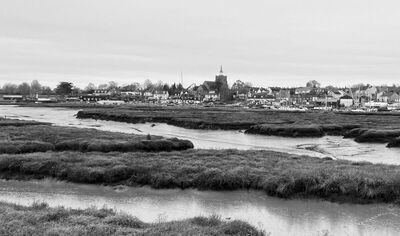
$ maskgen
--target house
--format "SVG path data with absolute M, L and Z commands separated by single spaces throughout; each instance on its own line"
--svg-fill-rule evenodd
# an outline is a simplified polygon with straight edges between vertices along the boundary
M 313 88 L 307 87 L 299 87 L 301 88 L 296 88 L 295 93 L 296 94 L 307 94 L 311 93 L 312 89 Z
M 162 102 L 166 102 L 164 101 L 168 100 L 169 96 L 169 93 L 166 91 L 155 91 L 153 94 L 153 100 L 156 100 Z
M 204 96 L 206 92 L 206 87 L 205 89 L 204 85 L 199 85 L 201 86 L 194 86 L 191 92 L 194 96 L 195 100 L 202 101 L 204 98 Z
M 400 102 L 400 96 L 397 92 L 391 91 L 392 92 L 388 92 L 378 93 L 378 101 L 388 103 L 395 103 Z
M 396 103 L 400 102 L 400 95 L 396 92 L 389 92 L 387 96 L 388 98 L 387 102 L 390 103 Z
M 95 102 L 105 100 L 109 100 L 110 96 L 111 95 L 103 94 L 97 94 L 99 95 L 91 94 L 85 94 L 87 95 L 83 95 L 79 96 L 80 100 L 86 102 Z
M 22 101 L 23 99 L 23 95 L 3 95 L 2 98 L 2 100 L 7 101 Z
M 96 89 L 95 91 L 94 89 L 92 94 L 98 96 L 107 95 L 111 95 L 111 91 L 107 90 Z
M 364 93 L 366 97 L 367 97 L 371 100 L 375 100 L 376 98 L 376 97 L 378 90 L 375 86 L 371 86 L 367 88 Z
M 275 96 L 266 92 L 262 92 L 264 93 L 257 93 L 248 98 L 247 102 L 258 104 L 273 104 L 271 103 L 275 101 Z
M 277 92 L 275 96 L 276 96 L 276 99 L 283 100 L 287 100 L 287 101 L 289 100 L 291 96 L 290 94 L 290 90 L 286 89 L 282 89 L 278 92 Z
M 350 107 L 353 106 L 354 102 L 353 98 L 352 97 L 348 95 L 343 95 L 345 96 L 340 97 L 339 102 L 340 106 L 346 107 Z
M 130 97 L 141 96 L 141 92 L 139 91 L 122 91 L 120 92 L 121 96 L 126 97 Z
M 314 105 L 321 107 L 325 107 L 323 106 L 330 107 L 337 107 L 338 103 L 339 100 L 335 98 L 329 97 L 325 97 L 327 98 L 319 98 L 315 100 L 314 101 Z
M 215 101 L 219 101 L 220 99 L 220 94 L 218 94 L 214 91 L 212 90 L 210 91 L 204 95 L 204 97 L 203 101 L 208 101 L 206 102 Z
M 237 92 L 237 93 L 233 95 L 235 100 L 238 100 L 243 101 L 247 100 L 248 96 L 247 93 L 241 93 Z
M 338 100 L 344 95 L 346 94 L 343 91 L 339 90 L 331 90 L 327 92 L 327 96 L 330 97 L 334 98 Z

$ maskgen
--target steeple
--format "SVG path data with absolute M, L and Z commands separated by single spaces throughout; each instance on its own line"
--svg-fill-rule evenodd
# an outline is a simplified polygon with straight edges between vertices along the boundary
M 223 73 L 223 69 L 221 64 L 220 71 L 221 76 Z

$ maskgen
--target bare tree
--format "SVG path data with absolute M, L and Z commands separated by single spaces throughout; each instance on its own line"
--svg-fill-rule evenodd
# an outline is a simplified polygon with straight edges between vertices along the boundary
M 25 96 L 30 95 L 31 89 L 30 85 L 28 83 L 24 82 L 25 83 L 20 84 L 17 89 L 17 93 L 18 93 Z
M 39 92 L 42 90 L 42 86 L 41 85 L 38 81 L 39 80 L 33 80 L 31 83 L 31 94 L 41 93 Z
M 154 86 L 150 79 L 146 79 L 143 84 L 143 89 L 148 90 L 148 91 L 153 89 Z
M 89 83 L 85 88 L 86 93 L 87 92 L 92 91 L 96 89 L 96 87 L 93 83 Z
M 110 90 L 113 90 L 118 88 L 118 83 L 114 81 L 110 81 L 108 84 L 108 87 L 106 87 Z

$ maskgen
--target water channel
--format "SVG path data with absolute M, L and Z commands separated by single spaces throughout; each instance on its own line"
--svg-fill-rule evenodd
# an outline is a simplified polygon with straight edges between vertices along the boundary
M 325 201 L 309 200 L 286 200 L 270 197 L 261 192 L 253 191 L 236 191 L 232 192 L 218 191 L 176 190 L 156 190 L 145 187 L 139 188 L 122 187 L 118 188 L 105 186 L 76 184 L 49 180 L 43 181 L 8 181 L 0 180 L 0 200 L 25 205 L 29 205 L 36 201 L 45 201 L 51 206 L 61 206 L 76 208 L 86 208 L 90 206 L 95 206 L 100 208 L 104 206 L 133 215 L 146 222 L 154 222 L 176 220 L 202 215 L 206 216 L 217 213 L 223 219 L 240 219 L 248 222 L 272 235 L 355 235 L 398 235 L 400 231 L 400 208 L 396 206 L 380 204 L 365 205 L 349 204 L 338 204 Z
M 0 201 L 5 201 L 28 205 L 35 201 L 45 201 L 51 206 L 61 206 L 76 208 L 86 208 L 90 206 L 102 207 L 106 206 L 129 213 L 146 222 L 168 221 L 202 215 L 218 214 L 226 220 L 239 219 L 244 220 L 272 235 L 400 235 L 400 206 L 384 204 L 371 204 L 367 205 L 351 204 L 340 204 L 317 200 L 306 200 L 302 199 L 290 200 L 268 197 L 265 193 L 257 191 L 239 191 L 227 192 L 223 191 L 171 190 L 156 190 L 145 187 L 141 188 L 117 187 L 77 184 L 49 180 L 41 181 L 10 181 L 0 180 Z M 400 159 L 400 152 L 396 149 L 387 149 L 381 144 L 359 144 L 353 141 L 334 136 L 318 138 L 301 139 L 248 135 L 238 131 L 220 131 L 192 130 L 180 128 L 164 124 L 157 124 L 153 127 L 149 124 L 131 124 L 87 119 L 81 120 L 74 117 L 78 110 L 59 108 L 24 108 L 13 106 L 0 106 L 0 116 L 12 118 L 50 122 L 56 125 L 70 126 L 131 133 L 140 133 L 183 138 L 191 140 L 197 148 L 211 148 L 270 149 L 280 151 L 318 156 L 331 156 L 350 160 L 400 164 L 396 157 Z M 311 146 L 318 151 L 304 149 Z

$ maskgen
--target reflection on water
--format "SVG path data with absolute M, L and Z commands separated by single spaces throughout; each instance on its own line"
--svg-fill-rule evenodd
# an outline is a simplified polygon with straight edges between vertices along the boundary
M 327 136 L 320 138 L 290 138 L 271 136 L 249 135 L 239 131 L 211 130 L 197 130 L 181 128 L 165 124 L 152 124 L 148 123 L 144 124 L 131 124 L 119 122 L 88 119 L 76 119 L 77 109 L 55 108 L 40 108 L 9 106 L 0 106 L 0 116 L 5 116 L 12 118 L 50 122 L 57 125 L 78 127 L 85 128 L 93 128 L 101 130 L 129 133 L 161 135 L 167 137 L 177 137 L 191 140 L 194 144 L 196 148 L 204 148 L 225 149 L 229 148 L 246 149 L 266 149 L 291 153 L 296 154 L 302 154 L 320 157 L 330 156 L 334 158 L 351 160 L 356 161 L 369 161 L 375 163 L 379 163 L 400 164 L 400 149 L 393 148 L 391 149 L 386 148 L 384 144 L 367 144 L 357 143 L 350 139 L 344 139 L 338 136 Z
M 47 181 L 26 182 L 14 181 L 0 181 L 0 201 L 6 201 L 25 205 L 29 205 L 34 201 L 45 201 L 51 206 L 63 206 L 75 208 L 86 208 L 92 206 L 101 207 L 105 206 L 134 215 L 146 222 L 169 221 L 202 215 L 207 216 L 213 214 L 218 214 L 224 219 L 239 219 L 244 220 L 274 235 L 323 235 L 327 232 L 331 235 L 397 235 L 400 231 L 400 208 L 395 206 L 376 204 L 371 205 L 339 204 L 322 201 L 310 200 L 285 200 L 269 197 L 262 192 L 250 191 L 219 192 L 211 191 L 183 190 L 155 190 L 148 188 L 136 188 L 124 187 L 118 188 L 90 185 L 81 185 L 47 180 Z

